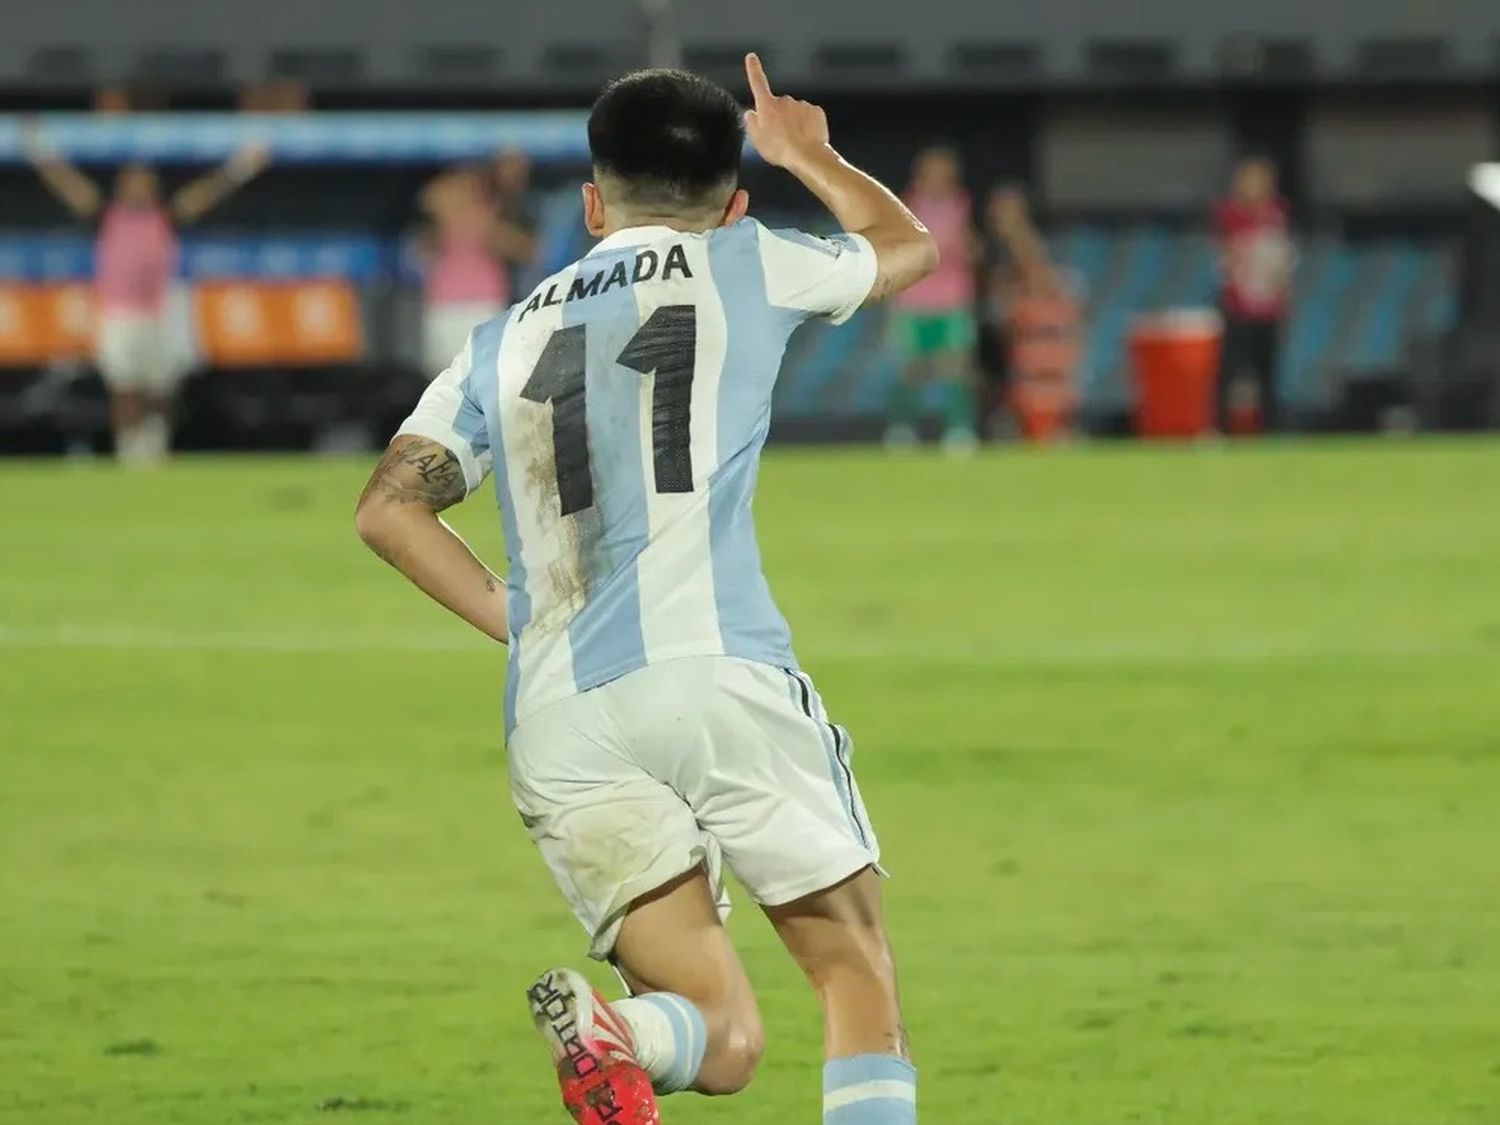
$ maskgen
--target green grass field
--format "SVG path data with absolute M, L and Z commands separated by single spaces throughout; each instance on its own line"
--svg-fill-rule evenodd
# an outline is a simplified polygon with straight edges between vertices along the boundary
M 1338 444 L 1240 450 L 1096 448 L 1045 454 L 1012 451 L 963 463 L 847 452 L 775 452 L 766 463 L 759 508 L 766 563 L 806 665 L 857 742 L 855 762 L 893 874 L 889 898 L 928 1125 L 1495 1125 L 1500 1109 L 1500 444 Z M 521 994 L 540 967 L 581 959 L 582 939 L 507 803 L 500 726 L 503 661 L 362 550 L 350 514 L 367 463 L 305 460 L 186 460 L 157 475 L 40 462 L 0 467 L 0 1121 L 25 1125 L 220 1125 L 231 1121 L 537 1125 L 564 1120 Z M 770 1044 L 758 1083 L 738 1099 L 669 1101 L 666 1122 L 810 1124 L 819 1120 L 819 1020 L 809 993 L 742 895 L 733 926 L 760 991 Z M 487 494 L 456 513 L 471 542 L 498 559 L 498 524 Z

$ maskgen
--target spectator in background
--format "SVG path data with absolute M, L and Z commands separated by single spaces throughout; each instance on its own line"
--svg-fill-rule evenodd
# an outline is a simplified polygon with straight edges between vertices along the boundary
M 976 441 L 971 373 L 975 343 L 974 229 L 971 201 L 963 186 L 958 155 L 948 147 L 933 147 L 918 153 L 905 202 L 937 240 L 941 258 L 937 270 L 896 298 L 892 314 L 894 338 L 904 365 L 891 395 L 886 440 L 892 446 L 910 445 L 918 438 L 915 426 L 923 387 L 930 381 L 942 386 L 946 448 L 957 451 L 972 449 Z
M 526 269 L 536 264 L 539 254 L 537 231 L 538 224 L 531 192 L 531 160 L 522 150 L 509 149 L 495 154 L 489 168 L 490 189 L 499 222 L 496 233 L 496 251 L 510 269 L 513 293 L 529 289 L 534 279 L 525 276 Z
M 500 223 L 494 209 L 485 173 L 473 167 L 463 165 L 440 174 L 423 188 L 419 203 L 430 224 L 422 244 L 425 272 L 425 308 L 423 326 L 423 357 L 425 373 L 430 380 L 445 369 L 463 349 L 474 326 L 499 314 L 509 303 L 512 287 L 498 253 Z
M 168 298 L 177 270 L 178 247 L 175 226 L 195 221 L 268 166 L 270 155 L 265 146 L 251 145 L 239 151 L 217 170 L 193 180 L 163 199 L 156 170 L 137 161 L 120 168 L 108 200 L 93 181 L 48 147 L 33 126 L 23 133 L 24 149 L 43 182 L 78 218 L 99 222 L 95 251 L 95 360 L 110 395 L 110 416 L 116 455 L 123 464 L 147 464 L 162 461 L 170 450 L 170 406 L 183 370 L 169 346 Z
M 983 310 L 990 342 L 980 350 L 988 363 L 999 365 L 998 386 L 986 405 L 987 409 L 1002 400 L 1025 436 L 1033 440 L 1045 440 L 1070 434 L 1077 402 L 1076 373 L 1082 350 L 1081 285 L 1053 262 L 1043 238 L 1032 223 L 1024 190 L 1017 184 L 1001 184 L 992 189 L 986 203 L 985 218 Z
M 978 338 L 976 356 L 980 380 L 977 398 L 980 429 L 989 431 L 989 421 L 1006 394 L 1010 372 L 1010 348 L 1008 307 L 1014 264 L 1006 232 L 1006 220 L 1011 200 L 1023 190 L 1017 184 L 1005 182 L 993 186 L 986 200 L 980 244 L 977 305 Z
M 1234 171 L 1230 195 L 1215 206 L 1214 220 L 1222 277 L 1221 305 L 1225 326 L 1221 364 L 1217 388 L 1217 418 L 1222 433 L 1246 428 L 1235 419 L 1247 413 L 1245 383 L 1254 388 L 1262 430 L 1275 431 L 1279 422 L 1276 366 L 1282 325 L 1288 310 L 1294 261 L 1286 203 L 1278 192 L 1275 166 L 1267 159 L 1256 157 L 1241 160 Z
M 530 263 L 536 251 L 526 199 L 530 175 L 529 160 L 520 152 L 498 153 L 491 163 L 456 167 L 437 176 L 423 190 L 419 203 L 430 224 L 423 247 L 426 268 L 423 355 L 427 377 L 434 378 L 462 351 L 474 326 L 499 314 L 509 304 L 515 286 L 510 267 Z

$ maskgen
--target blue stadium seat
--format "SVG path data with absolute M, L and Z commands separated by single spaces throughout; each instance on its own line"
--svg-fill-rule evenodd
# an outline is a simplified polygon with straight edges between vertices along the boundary
M 1409 243 L 1392 243 L 1373 248 L 1364 268 L 1376 273 L 1373 290 L 1357 313 L 1359 319 L 1352 346 L 1343 358 L 1343 365 L 1357 370 L 1393 367 L 1399 362 L 1407 315 L 1414 289 L 1419 277 L 1421 262 L 1415 247 Z
M 1320 402 L 1319 389 L 1327 355 L 1332 345 L 1344 297 L 1358 274 L 1355 253 L 1346 246 L 1327 241 L 1316 242 L 1304 251 L 1304 259 L 1298 271 L 1295 307 L 1282 346 L 1280 381 L 1282 398 L 1293 406 Z
M 1082 384 L 1085 413 L 1107 413 L 1127 408 L 1131 401 L 1126 344 L 1130 325 L 1135 316 L 1151 307 L 1150 297 L 1159 290 L 1173 251 L 1173 236 L 1162 227 L 1146 226 L 1115 236 L 1112 256 L 1118 263 L 1092 302 L 1092 314 Z

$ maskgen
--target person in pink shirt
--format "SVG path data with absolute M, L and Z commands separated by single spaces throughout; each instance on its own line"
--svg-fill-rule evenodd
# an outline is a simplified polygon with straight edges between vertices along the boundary
M 923 385 L 934 380 L 943 387 L 945 433 L 944 445 L 951 450 L 972 450 L 976 439 L 971 372 L 976 341 L 974 248 L 976 239 L 971 199 L 963 187 L 958 156 L 951 148 L 933 147 L 918 153 L 905 202 L 936 239 L 941 259 L 936 271 L 901 294 L 894 302 L 892 329 L 903 360 L 902 373 L 890 397 L 886 443 L 898 446 L 916 441 L 915 427 Z
M 95 362 L 109 391 L 116 455 L 125 463 L 151 463 L 165 458 L 170 444 L 170 407 L 180 371 L 169 352 L 166 321 L 168 295 L 176 275 L 178 250 L 175 226 L 196 220 L 267 166 L 270 152 L 262 146 L 248 146 L 215 171 L 189 182 L 163 201 L 158 176 L 150 166 L 136 162 L 125 165 L 117 174 L 112 195 L 107 200 L 95 182 L 45 146 L 34 130 L 26 134 L 27 153 L 45 185 L 77 216 L 99 222 L 95 253 Z
M 470 332 L 478 324 L 500 313 L 510 302 L 511 284 L 506 262 L 527 262 L 534 251 L 532 236 L 502 213 L 491 191 L 489 170 L 461 167 L 443 173 L 425 187 L 420 203 L 431 224 L 424 245 L 426 265 L 423 357 L 429 379 L 443 371 L 465 347 Z

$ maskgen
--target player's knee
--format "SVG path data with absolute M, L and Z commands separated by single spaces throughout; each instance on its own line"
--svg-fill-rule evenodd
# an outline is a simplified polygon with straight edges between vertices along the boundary
M 725 1095 L 739 1092 L 751 1083 L 764 1051 L 764 1031 L 757 1012 L 737 1014 L 725 1020 L 699 1076 L 698 1089 L 705 1094 Z

